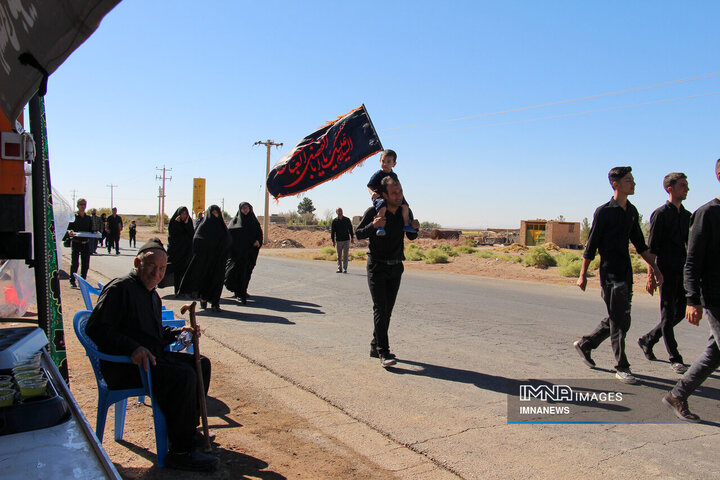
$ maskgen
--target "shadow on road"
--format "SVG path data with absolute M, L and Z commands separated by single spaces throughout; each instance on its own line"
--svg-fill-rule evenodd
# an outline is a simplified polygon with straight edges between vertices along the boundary
M 219 312 L 214 312 L 210 309 L 198 311 L 196 314 L 198 318 L 223 318 L 246 322 L 273 323 L 291 325 L 295 325 L 295 323 L 284 317 L 272 315 L 250 313 L 245 311 L 232 311 L 225 308 Z M 223 305 L 227 306 L 227 303 L 221 301 L 221 309 Z
M 398 374 L 403 374 L 429 377 L 444 380 L 462 383 L 472 384 L 480 388 L 506 394 L 518 391 L 520 380 L 500 376 L 442 366 L 407 360 L 398 359 L 398 366 L 387 368 L 387 371 Z M 404 364 L 420 368 L 420 370 L 413 370 L 400 368 Z
M 242 307 L 247 307 L 262 308 L 279 312 L 298 313 L 324 314 L 324 312 L 318 308 L 313 308 L 321 306 L 317 304 L 280 298 L 260 296 L 254 295 L 248 298 L 248 303 Z M 236 304 L 241 304 L 238 300 Z

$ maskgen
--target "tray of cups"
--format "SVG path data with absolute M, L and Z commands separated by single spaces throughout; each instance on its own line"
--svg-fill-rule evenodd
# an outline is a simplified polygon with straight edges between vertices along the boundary
M 0 371 L 0 435 L 4 435 L 45 428 L 59 424 L 69 419 L 70 415 L 69 407 L 63 398 L 59 396 L 41 363 L 40 353 L 22 358 L 14 362 L 11 370 L 5 369 Z

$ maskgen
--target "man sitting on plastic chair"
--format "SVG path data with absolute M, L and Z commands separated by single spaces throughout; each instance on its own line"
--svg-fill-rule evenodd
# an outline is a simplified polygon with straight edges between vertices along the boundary
M 103 290 L 87 324 L 86 332 L 104 354 L 129 355 L 135 365 L 142 366 L 149 362 L 152 375 L 152 387 L 159 406 L 166 419 L 169 444 L 169 452 L 165 460 L 166 467 L 197 471 L 210 471 L 216 469 L 218 458 L 201 452 L 196 448 L 203 443 L 203 435 L 196 430 L 199 423 L 199 409 L 194 356 L 183 353 L 164 351 L 164 347 L 175 340 L 176 335 L 184 330 L 192 331 L 192 327 L 186 326 L 179 329 L 163 328 L 161 322 L 161 300 L 155 288 L 164 275 L 167 262 L 167 255 L 159 239 L 154 238 L 141 246 L 134 261 L 134 269 L 129 275 L 112 280 Z M 141 384 L 138 368 L 129 364 L 101 363 L 101 369 L 110 389 L 135 387 Z M 201 361 L 205 392 L 209 391 L 210 361 L 203 356 Z

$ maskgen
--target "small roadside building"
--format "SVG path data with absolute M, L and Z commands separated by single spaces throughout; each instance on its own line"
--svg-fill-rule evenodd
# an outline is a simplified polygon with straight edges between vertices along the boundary
M 522 220 L 518 242 L 527 246 L 533 246 L 551 242 L 563 248 L 577 248 L 580 244 L 580 222 L 571 222 L 551 220 L 538 219 L 534 220 Z

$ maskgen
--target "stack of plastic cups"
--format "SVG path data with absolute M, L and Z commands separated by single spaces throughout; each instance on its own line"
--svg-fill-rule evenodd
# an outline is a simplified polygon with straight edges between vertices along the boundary
M 35 354 L 21 359 L 13 363 L 13 375 L 18 386 L 22 399 L 44 395 L 46 392 L 47 380 L 40 366 L 40 352 Z

